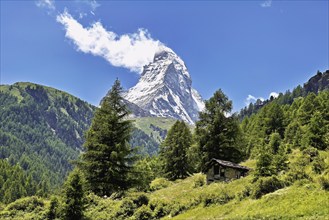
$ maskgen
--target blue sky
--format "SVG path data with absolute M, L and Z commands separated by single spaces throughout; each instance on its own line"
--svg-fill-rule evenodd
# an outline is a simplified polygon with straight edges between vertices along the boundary
M 20 81 L 27 81 L 42 84 L 66 91 L 97 106 L 118 76 L 125 88 L 135 85 L 138 80 L 141 66 L 150 59 L 157 44 L 164 44 L 174 50 L 184 61 L 187 66 L 193 82 L 193 87 L 197 89 L 204 99 L 209 99 L 217 89 L 221 88 L 233 102 L 234 111 L 244 107 L 248 96 L 268 98 L 270 92 L 284 92 L 304 82 L 318 71 L 329 69 L 328 20 L 329 5 L 327 0 L 319 1 L 169 1 L 84 1 L 80 0 L 64 1 L 43 0 L 31 1 L 1 1 L 1 84 L 10 84 Z M 104 45 L 93 45 L 89 40 L 105 36 L 112 38 L 103 40 Z

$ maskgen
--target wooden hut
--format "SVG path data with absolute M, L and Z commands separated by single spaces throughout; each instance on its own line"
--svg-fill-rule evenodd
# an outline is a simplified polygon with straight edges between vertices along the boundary
M 203 171 L 206 175 L 207 184 L 209 184 L 216 181 L 228 181 L 241 178 L 242 177 L 246 176 L 250 168 L 233 163 L 233 162 L 221 160 L 214 158 L 207 163 L 206 162 L 205 168 Z

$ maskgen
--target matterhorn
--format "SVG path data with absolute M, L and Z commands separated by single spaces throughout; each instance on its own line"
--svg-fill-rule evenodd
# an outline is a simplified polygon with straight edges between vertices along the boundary
M 123 97 L 128 101 L 136 105 L 153 116 L 160 117 L 168 117 L 178 119 L 193 124 L 198 120 L 199 112 L 204 109 L 204 103 L 198 92 L 192 88 L 192 81 L 189 73 L 182 59 L 171 49 L 165 46 L 161 46 L 160 50 L 156 53 L 155 53 L 153 61 L 144 67 L 139 80 L 136 85 L 123 94 Z

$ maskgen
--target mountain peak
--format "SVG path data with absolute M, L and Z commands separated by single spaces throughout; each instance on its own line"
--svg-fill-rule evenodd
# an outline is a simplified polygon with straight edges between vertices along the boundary
M 198 119 L 198 112 L 203 110 L 204 104 L 198 92 L 191 87 L 192 81 L 184 62 L 174 51 L 164 45 L 155 55 L 153 62 L 145 66 L 138 82 L 135 86 L 131 88 L 124 94 L 124 98 L 137 105 L 141 108 L 147 111 L 152 115 L 157 116 L 174 118 L 185 121 L 192 124 Z

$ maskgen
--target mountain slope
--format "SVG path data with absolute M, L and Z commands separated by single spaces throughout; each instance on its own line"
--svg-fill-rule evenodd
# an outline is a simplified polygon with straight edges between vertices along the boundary
M 198 119 L 198 112 L 203 110 L 204 104 L 201 97 L 196 90 L 191 87 L 192 81 L 184 62 L 170 49 L 164 46 L 161 51 L 155 54 L 153 62 L 148 65 L 145 65 L 140 79 L 136 85 L 128 90 L 124 95 L 124 98 L 150 113 L 151 115 L 159 117 L 168 117 L 183 120 L 192 124 Z
M 90 124 L 93 116 L 94 107 L 91 105 L 67 93 L 51 88 L 30 83 L 16 83 L 10 86 L 6 85 L 0 85 L 0 159 L 6 159 L 12 164 L 18 163 L 27 172 L 33 174 L 33 177 L 36 182 L 49 181 L 50 186 L 55 186 L 62 183 L 67 173 L 72 167 L 70 160 L 76 159 L 82 150 L 82 145 L 84 141 L 83 136 Z
M 48 87 L 31 83 L 16 83 L 12 85 L 0 85 L 0 159 L 6 159 L 13 165 L 18 164 L 23 168 L 26 173 L 32 174 L 36 183 L 40 183 L 45 180 L 52 187 L 60 185 L 72 167 L 70 161 L 77 159 L 78 155 L 83 151 L 84 133 L 89 127 L 96 107 L 93 106 L 67 93 Z M 135 120 L 135 128 L 132 134 L 131 143 L 133 147 L 140 147 L 143 154 L 154 155 L 158 153 L 160 143 L 164 138 L 169 127 L 176 121 L 172 119 L 161 119 L 154 117 L 141 117 L 149 114 L 134 104 L 126 103 L 129 108 L 139 109 L 139 118 Z
M 242 121 L 243 117 L 250 116 L 253 114 L 258 112 L 262 107 L 271 102 L 274 101 L 280 104 L 292 104 L 294 100 L 295 99 L 299 97 L 304 97 L 308 95 L 308 94 L 312 92 L 316 94 L 324 90 L 328 90 L 329 88 L 329 70 L 324 71 L 323 73 L 319 71 L 313 76 L 305 83 L 304 82 L 303 86 L 299 85 L 295 88 L 292 91 L 288 90 L 284 93 L 280 93 L 278 97 L 275 100 L 272 96 L 270 99 L 262 101 L 259 99 L 254 103 L 250 103 L 249 106 L 244 107 L 246 108 L 241 109 L 239 113 L 239 117 Z

